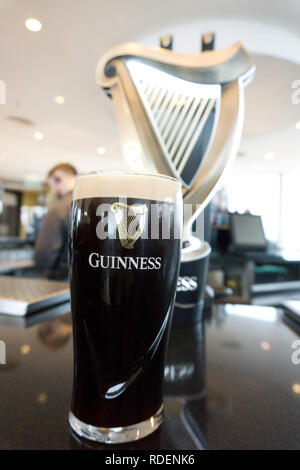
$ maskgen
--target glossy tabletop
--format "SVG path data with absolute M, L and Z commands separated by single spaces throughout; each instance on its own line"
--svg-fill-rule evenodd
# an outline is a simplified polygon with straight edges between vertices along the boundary
M 80 440 L 70 432 L 67 420 L 71 396 L 73 360 L 72 341 L 72 327 L 68 304 L 47 312 L 24 319 L 0 316 L 0 339 L 6 343 L 6 365 L 0 365 L 0 449 L 174 449 L 194 450 L 203 448 L 218 449 L 300 449 L 300 365 L 292 361 L 292 354 L 297 352 L 294 342 L 300 339 L 296 326 L 286 320 L 278 310 L 268 307 L 229 305 L 214 307 L 212 311 L 205 313 L 203 323 L 184 328 L 172 327 L 165 372 L 165 417 L 163 425 L 153 435 L 134 443 L 111 447 Z

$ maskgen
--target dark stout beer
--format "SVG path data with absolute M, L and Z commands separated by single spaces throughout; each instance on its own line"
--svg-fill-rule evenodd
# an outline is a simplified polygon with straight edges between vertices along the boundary
M 97 434 L 90 436 L 85 432 L 84 424 L 106 429 L 136 427 L 134 435 L 117 437 L 114 442 L 136 439 L 152 432 L 161 421 L 163 372 L 166 347 L 174 300 L 180 259 L 180 233 L 182 214 L 180 186 L 175 180 L 164 177 L 126 173 L 106 172 L 79 178 L 78 185 L 86 186 L 90 190 L 76 190 L 72 208 L 70 238 L 70 269 L 71 297 L 74 337 L 74 381 L 70 423 L 77 433 L 78 425 L 84 428 L 80 434 L 97 440 L 106 440 Z M 147 429 L 137 425 L 151 420 Z M 168 238 L 163 237 L 165 221 L 168 227 L 164 234 L 169 234 Z M 106 187 L 106 181 L 111 181 L 111 187 Z M 159 413 L 158 424 L 153 423 Z M 146 186 L 142 189 L 139 180 Z M 93 187 L 95 195 L 91 197 Z M 122 194 L 122 201 L 117 194 Z

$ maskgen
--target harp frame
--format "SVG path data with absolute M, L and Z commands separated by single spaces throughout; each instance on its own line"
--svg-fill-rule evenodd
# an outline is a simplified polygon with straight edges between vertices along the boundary
M 252 80 L 255 70 L 248 54 L 241 43 L 237 42 L 231 46 L 220 51 L 207 51 L 197 54 L 177 54 L 163 48 L 150 48 L 133 43 L 123 44 L 110 50 L 99 59 L 96 70 L 96 81 L 114 101 L 123 153 L 127 151 L 125 146 L 134 141 L 138 147 L 138 160 L 143 170 L 147 169 L 178 178 L 183 185 L 184 203 L 192 205 L 192 214 L 184 220 L 184 240 L 190 239 L 192 224 L 210 201 L 231 164 L 237 152 L 242 133 L 244 109 L 244 87 Z M 158 133 L 139 87 L 130 70 L 129 63 L 135 59 L 143 64 L 175 77 L 201 86 L 203 90 L 210 86 L 219 97 L 216 101 L 216 112 L 214 126 L 204 155 L 194 176 L 190 182 L 185 182 L 174 166 Z

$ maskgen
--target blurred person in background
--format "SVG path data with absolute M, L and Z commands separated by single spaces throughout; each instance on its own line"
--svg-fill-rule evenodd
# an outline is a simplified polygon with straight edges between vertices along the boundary
M 77 172 L 75 168 L 70 164 L 66 163 L 60 163 L 52 168 L 47 175 L 47 182 L 51 192 L 56 200 L 49 208 L 48 212 L 44 217 L 37 237 L 34 249 L 34 255 L 35 267 L 47 278 L 51 279 L 68 280 L 68 233 L 69 217 L 72 199 L 72 194 L 75 183 Z

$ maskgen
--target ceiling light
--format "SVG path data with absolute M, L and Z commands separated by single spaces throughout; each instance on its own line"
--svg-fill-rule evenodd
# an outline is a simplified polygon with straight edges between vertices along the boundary
M 58 95 L 53 98 L 53 99 L 56 104 L 64 104 L 65 102 L 65 97 L 60 95 Z
M 270 152 L 268 152 L 264 154 L 264 158 L 268 160 L 271 160 L 275 158 L 275 157 L 274 153 Z
M 100 146 L 100 147 L 97 148 L 97 152 L 99 155 L 103 155 L 106 154 L 106 150 L 105 147 Z
M 271 349 L 270 343 L 265 341 L 262 341 L 260 344 L 262 350 L 267 351 Z
M 42 25 L 40 21 L 34 18 L 30 18 L 25 21 L 25 25 L 27 29 L 33 32 L 37 32 L 41 30 L 42 29 Z
M 29 345 L 25 344 L 21 346 L 20 350 L 21 354 L 25 355 L 29 353 L 31 351 L 31 347 Z
M 297 130 L 300 130 L 300 121 L 298 121 L 295 126 Z
M 44 136 L 44 134 L 40 132 L 35 132 L 33 135 L 33 136 L 35 140 L 39 140 L 39 141 L 43 140 Z

